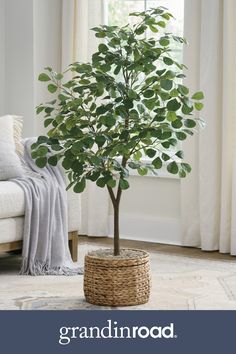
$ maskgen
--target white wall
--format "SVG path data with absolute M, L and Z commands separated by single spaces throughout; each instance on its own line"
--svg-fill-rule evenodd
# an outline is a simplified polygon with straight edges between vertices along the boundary
M 5 53 L 5 55 L 0 55 L 1 78 L 6 76 L 4 94 L 5 95 L 1 95 L 1 104 L 4 100 L 4 107 L 1 111 L 1 114 L 6 113 L 20 115 L 24 116 L 24 136 L 33 136 L 43 133 L 43 120 L 37 119 L 35 113 L 35 107 L 40 103 L 51 99 L 51 95 L 47 94 L 46 86 L 37 81 L 38 74 L 43 71 L 45 66 L 51 66 L 56 70 L 60 71 L 61 43 L 61 0 L 4 0 L 0 0 L 1 4 L 0 24 L 2 31 L 0 29 L 0 41 L 2 48 L 1 53 Z M 5 43 L 1 40 L 4 35 L 5 32 Z M 1 20 L 5 18 L 5 24 Z M 5 64 L 3 61 L 5 57 Z
M 24 134 L 30 136 L 32 131 L 34 131 L 34 83 L 33 76 L 34 78 L 33 55 L 33 2 L 30 0 L 23 0 L 19 1 L 11 0 L 6 0 L 5 17 L 5 72 L 6 76 L 5 87 L 5 113 L 23 115 L 26 122 Z
M 0 0 L 0 116 L 4 114 L 5 102 L 4 104 L 5 98 L 5 0 Z
M 145 240 L 153 242 L 181 244 L 180 219 L 180 180 L 177 178 L 172 178 L 131 176 L 129 181 L 130 185 L 129 189 L 123 192 L 120 210 L 120 233 L 122 238 Z M 112 235 L 113 227 L 112 205 L 110 203 L 109 234 Z

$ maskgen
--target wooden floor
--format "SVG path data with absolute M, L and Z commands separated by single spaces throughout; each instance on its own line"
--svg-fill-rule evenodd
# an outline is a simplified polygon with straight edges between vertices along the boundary
M 148 242 L 129 240 L 121 240 L 121 247 L 132 248 L 136 248 L 143 249 L 147 251 L 160 251 L 164 253 L 172 254 L 176 255 L 180 254 L 181 255 L 185 255 L 190 257 L 194 257 L 202 259 L 223 260 L 229 260 L 231 261 L 236 260 L 236 257 L 228 254 L 222 254 L 217 251 L 202 251 L 201 249 L 190 247 L 186 247 L 170 245 Z M 89 243 L 94 244 L 111 247 L 113 246 L 113 239 L 106 237 L 95 237 L 79 236 L 79 244 Z

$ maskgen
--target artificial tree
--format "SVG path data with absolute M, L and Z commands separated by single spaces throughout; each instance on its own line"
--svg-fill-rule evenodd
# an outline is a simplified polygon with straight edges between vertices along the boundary
M 45 112 L 44 127 L 50 127 L 47 136 L 40 136 L 32 148 L 32 155 L 38 166 L 42 168 L 48 163 L 54 167 L 61 159 L 63 167 L 67 170 L 70 183 L 68 187 L 79 193 L 83 192 L 86 186 L 86 180 L 94 181 L 100 188 L 107 187 L 114 209 L 114 256 L 120 255 L 119 236 L 119 209 L 122 192 L 129 187 L 128 178 L 130 169 L 135 169 L 142 177 L 148 173 L 156 173 L 162 168 L 166 168 L 169 173 L 177 174 L 183 179 L 192 169 L 184 160 L 184 156 L 179 143 L 194 133 L 197 123 L 201 123 L 201 119 L 193 113 L 203 108 L 203 92 L 197 92 L 190 96 L 189 89 L 181 83 L 185 76 L 183 71 L 186 67 L 172 58 L 176 42 L 181 45 L 186 43 L 185 39 L 165 31 L 166 26 L 173 16 L 163 6 L 143 12 L 130 14 L 138 19 L 137 24 L 120 27 L 103 25 L 92 29 L 97 37 L 101 39 L 97 52 L 93 54 L 91 63 L 72 63 L 67 71 L 72 73 L 72 79 L 64 83 L 63 74 L 57 73 L 50 68 L 46 68 L 46 72 L 39 75 L 39 80 L 47 82 L 49 92 L 58 96 L 53 101 L 37 106 L 37 113 Z M 153 32 L 153 38 L 146 38 L 145 34 L 147 30 Z

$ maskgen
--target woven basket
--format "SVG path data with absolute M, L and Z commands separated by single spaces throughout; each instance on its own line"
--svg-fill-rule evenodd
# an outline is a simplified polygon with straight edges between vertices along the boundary
M 85 256 L 84 279 L 84 292 L 87 301 L 92 304 L 108 306 L 126 306 L 142 304 L 148 302 L 150 294 L 150 268 L 149 255 L 147 252 L 140 250 L 126 249 L 120 251 L 126 254 L 130 252 L 130 256 L 117 257 L 111 256 L 111 250 L 100 250 L 93 252 L 91 252 Z M 104 252 L 110 255 L 110 257 L 104 257 Z

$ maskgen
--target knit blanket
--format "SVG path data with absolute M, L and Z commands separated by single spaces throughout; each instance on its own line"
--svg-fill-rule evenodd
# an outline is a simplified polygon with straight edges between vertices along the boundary
M 66 180 L 63 170 L 59 165 L 55 167 L 48 165 L 42 169 L 38 168 L 31 156 L 31 146 L 35 139 L 31 138 L 25 140 L 24 149 L 24 161 L 27 165 L 27 170 L 30 169 L 31 173 L 27 172 L 25 176 L 11 180 L 16 183 L 23 189 L 25 197 L 25 209 L 22 257 L 23 255 L 22 267 L 20 273 L 31 275 L 74 275 L 84 273 L 78 265 L 72 261 L 69 249 L 68 240 L 68 226 Z

